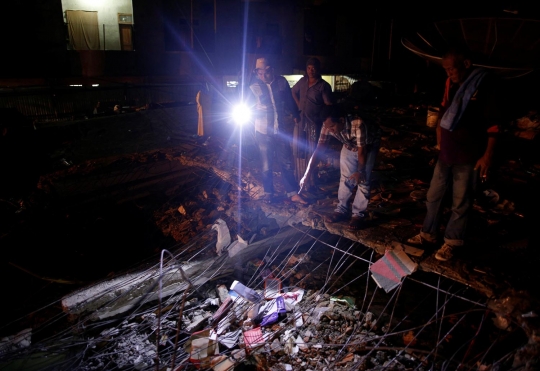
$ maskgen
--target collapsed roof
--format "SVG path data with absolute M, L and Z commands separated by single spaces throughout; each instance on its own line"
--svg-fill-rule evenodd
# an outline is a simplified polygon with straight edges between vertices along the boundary
M 477 65 L 492 69 L 506 78 L 513 78 L 523 76 L 537 69 L 540 63 L 540 20 L 517 18 L 502 18 L 488 17 L 486 18 L 464 18 L 435 21 L 402 38 L 403 46 L 420 57 L 435 63 L 440 63 L 442 50 L 449 44 L 465 44 L 470 48 L 475 57 Z

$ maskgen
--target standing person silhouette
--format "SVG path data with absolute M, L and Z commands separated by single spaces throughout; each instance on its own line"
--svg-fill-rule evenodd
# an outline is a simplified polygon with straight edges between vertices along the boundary
M 288 133 L 292 131 L 284 126 L 295 121 L 287 120 L 285 116 L 290 113 L 297 121 L 299 117 L 298 110 L 293 99 L 288 81 L 282 76 L 274 74 L 274 68 L 268 58 L 258 58 L 256 62 L 255 71 L 257 78 L 254 82 L 250 84 L 250 89 L 255 99 L 255 138 L 259 148 L 262 162 L 262 171 L 265 202 L 271 202 L 275 201 L 273 178 L 273 171 L 274 157 L 276 157 L 281 169 L 282 179 L 287 196 L 293 203 L 308 204 L 298 193 L 294 173 L 294 163 L 291 144 L 293 138 Z
M 433 245 L 437 243 L 444 198 L 447 192 L 451 190 L 452 200 L 451 213 L 444 232 L 444 242 L 435 254 L 435 258 L 440 261 L 451 260 L 456 249 L 464 246 L 468 219 L 478 181 L 485 181 L 488 176 L 500 127 L 503 119 L 498 88 L 500 84 L 494 75 L 485 69 L 473 66 L 470 50 L 462 47 L 452 47 L 442 56 L 442 65 L 447 75 L 446 83 L 437 126 L 437 142 L 440 152 L 429 187 L 426 204 L 427 212 L 419 234 L 406 241 L 411 244 L 422 244 Z
M 309 58 L 306 63 L 306 75 L 301 78 L 292 88 L 292 94 L 300 112 L 300 118 L 298 131 L 299 135 L 298 143 L 294 144 L 298 146 L 297 157 L 302 158 L 309 159 L 313 153 L 317 145 L 322 125 L 321 116 L 321 110 L 328 105 L 332 105 L 334 102 L 331 85 L 323 79 L 321 75 L 321 62 L 316 58 Z M 316 176 L 315 172 L 311 172 L 309 177 L 306 181 L 305 187 L 308 191 L 316 186 Z

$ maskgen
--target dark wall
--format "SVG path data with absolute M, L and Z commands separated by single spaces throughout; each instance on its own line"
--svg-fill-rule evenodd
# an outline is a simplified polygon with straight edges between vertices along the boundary
M 64 69 L 64 60 L 58 60 L 55 53 L 64 50 L 66 46 L 61 4 L 61 1 L 33 0 L 26 1 L 6 1 L 2 3 L 2 18 L 0 22 L 0 32 L 2 36 L 2 58 L 0 58 L 0 76 L 17 76 L 34 77 L 55 74 Z

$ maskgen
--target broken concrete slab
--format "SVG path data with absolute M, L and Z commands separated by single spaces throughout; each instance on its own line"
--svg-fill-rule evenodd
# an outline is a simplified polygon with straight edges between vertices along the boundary
M 88 315 L 88 320 L 98 320 L 118 315 L 150 302 L 154 302 L 160 298 L 167 298 L 167 302 L 176 300 L 191 286 L 198 286 L 218 277 L 232 274 L 238 265 L 261 255 L 261 246 L 265 251 L 272 249 L 274 254 L 284 251 L 299 243 L 300 239 L 305 238 L 302 232 L 289 227 L 281 229 L 276 235 L 260 240 L 249 245 L 232 258 L 225 254 L 219 257 L 198 261 L 190 261 L 182 263 L 170 262 L 161 270 L 159 264 L 139 272 L 130 273 L 106 280 L 68 295 L 61 299 L 63 310 L 71 315 Z M 192 281 L 187 283 L 184 277 Z

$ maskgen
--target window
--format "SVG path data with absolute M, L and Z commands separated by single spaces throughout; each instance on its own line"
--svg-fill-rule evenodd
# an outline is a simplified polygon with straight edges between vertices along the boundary
M 118 13 L 118 17 L 119 29 L 120 40 L 121 50 L 126 51 L 133 51 L 133 43 L 132 36 L 133 32 L 132 25 L 132 14 L 122 13 Z
M 77 50 L 99 50 L 100 48 L 99 30 L 98 23 L 98 16 L 96 11 L 70 10 L 66 10 L 66 17 L 70 42 L 72 49 Z
M 121 24 L 132 24 L 132 14 L 120 13 L 118 15 L 118 23 Z

